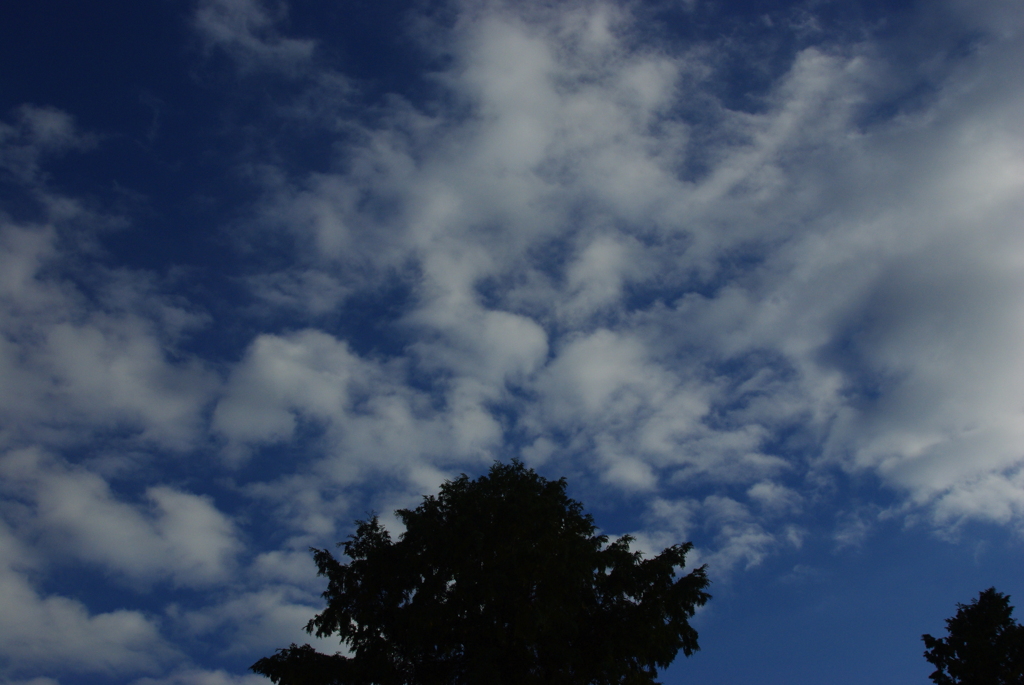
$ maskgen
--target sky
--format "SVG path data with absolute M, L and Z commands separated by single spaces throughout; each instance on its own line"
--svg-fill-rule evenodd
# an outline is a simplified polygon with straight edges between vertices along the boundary
M 4 6 L 0 34 L 0 681 L 14 685 L 257 685 L 247 666 L 288 643 L 310 641 L 301 628 L 323 605 L 309 547 L 330 547 L 373 511 L 398 535 L 394 509 L 414 506 L 447 479 L 517 457 L 547 478 L 563 477 L 605 534 L 631 534 L 645 553 L 693 540 L 692 565 L 707 564 L 713 598 L 694 618 L 702 650 L 662 672 L 665 685 L 928 683 L 921 633 L 941 635 L 957 604 L 992 586 L 1024 602 L 1024 34 L 1024 7 L 1019 0 L 653 0 L 649 2 L 590 0 L 290 0 L 37 0 Z

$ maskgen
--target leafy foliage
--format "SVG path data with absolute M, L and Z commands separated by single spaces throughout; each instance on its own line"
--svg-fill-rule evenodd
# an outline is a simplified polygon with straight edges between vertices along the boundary
M 926 646 L 925 658 L 937 668 L 929 677 L 937 685 L 1024 685 L 1024 626 L 1018 625 L 1012 617 L 1013 608 L 1009 603 L 1009 596 L 990 588 L 981 592 L 978 598 L 967 605 L 957 604 L 958 610 L 955 616 L 946 620 L 948 636 L 944 638 L 935 638 L 927 634 L 921 636 Z
M 341 563 L 325 550 L 312 550 L 321 575 L 328 577 L 327 608 L 310 621 L 306 630 L 320 637 L 335 635 L 349 647 L 351 656 L 318 654 L 309 645 L 291 646 L 257 662 L 251 669 L 282 685 L 317 684 L 403 685 L 654 684 L 658 668 L 667 667 L 681 649 L 687 656 L 699 649 L 697 633 L 687 621 L 710 597 L 704 566 L 680 575 L 690 543 L 671 546 L 650 560 L 631 550 L 628 535 L 608 544 L 580 503 L 567 497 L 565 480 L 549 481 L 516 462 L 493 465 L 488 474 L 473 481 L 464 475 L 443 485 L 437 497 L 427 496 L 417 509 L 396 511 L 407 530 L 395 543 L 376 517 L 362 522 L 342 547 L 351 562 Z

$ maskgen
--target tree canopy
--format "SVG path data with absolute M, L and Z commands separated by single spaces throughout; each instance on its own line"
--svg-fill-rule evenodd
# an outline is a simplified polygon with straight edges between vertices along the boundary
M 407 685 L 650 684 L 681 650 L 688 656 L 699 649 L 697 633 L 688 620 L 710 598 L 705 567 L 682 573 L 691 544 L 677 544 L 648 559 L 631 549 L 628 535 L 609 543 L 579 502 L 567 497 L 565 479 L 549 481 L 515 460 L 510 464 L 495 463 L 486 475 L 474 480 L 465 475 L 443 484 L 437 496 L 426 496 L 417 508 L 395 512 L 407 529 L 395 542 L 376 517 L 360 522 L 354 534 L 340 544 L 349 562 L 338 561 L 328 550 L 312 549 L 320 575 L 328 577 L 327 608 L 312 619 L 305 629 L 319 637 L 337 636 L 350 654 L 321 655 L 308 645 L 293 645 L 255 663 L 251 669 L 282 685 L 316 684 Z
M 955 616 L 946 620 L 948 637 L 936 638 L 927 634 L 921 636 L 926 646 L 925 658 L 937 668 L 929 677 L 937 685 L 1024 685 L 1024 628 L 1012 618 L 1013 607 L 1009 603 L 1009 596 L 990 588 L 983 591 L 969 605 L 957 604 L 958 610 Z

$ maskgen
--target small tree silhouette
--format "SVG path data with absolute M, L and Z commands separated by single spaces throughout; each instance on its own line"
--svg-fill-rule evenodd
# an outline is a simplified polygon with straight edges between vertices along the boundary
M 1009 603 L 1009 596 L 990 588 L 983 591 L 969 605 L 957 604 L 958 610 L 955 616 L 946 620 L 948 636 L 944 638 L 935 638 L 927 634 L 922 636 L 926 649 L 924 657 L 937 668 L 929 677 L 937 685 L 1024 685 L 1024 628 L 1012 618 L 1013 607 Z

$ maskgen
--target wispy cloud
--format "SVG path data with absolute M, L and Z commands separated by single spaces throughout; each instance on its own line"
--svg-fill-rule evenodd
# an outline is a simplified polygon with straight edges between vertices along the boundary
M 310 58 L 316 42 L 306 39 L 287 38 L 281 35 L 277 25 L 287 14 L 287 7 L 284 3 L 266 2 L 259 0 L 202 0 L 195 13 L 195 27 L 209 49 L 218 48 L 225 51 L 234 58 L 239 66 L 246 70 L 265 68 L 292 70 Z
M 812 47 L 800 52 L 758 113 L 713 109 L 720 135 L 709 143 L 693 139 L 694 125 L 670 116 L 684 99 L 714 100 L 684 76 L 700 71 L 699 50 L 675 54 L 631 45 L 629 12 L 597 3 L 584 13 L 574 9 L 468 10 L 448 35 L 453 65 L 440 76 L 460 107 L 428 115 L 403 104 L 347 152 L 344 173 L 315 175 L 281 188 L 272 215 L 319 246 L 312 262 L 329 274 L 351 272 L 350 264 L 392 269 L 415 263 L 416 300 L 397 325 L 412 326 L 424 342 L 411 347 L 413 364 L 445 372 L 447 398 L 475 384 L 479 402 L 511 402 L 509 390 L 529 391 L 537 400 L 521 407 L 520 424 L 537 440 L 577 430 L 572 447 L 586 446 L 609 481 L 646 489 L 693 472 L 730 482 L 741 471 L 750 483 L 787 466 L 764 448 L 778 429 L 801 423 L 821 441 L 823 460 L 880 471 L 886 481 L 926 503 L 937 485 L 913 480 L 911 464 L 957 448 L 969 426 L 1008 448 L 1004 455 L 963 457 L 947 488 L 964 474 L 1015 463 L 1016 319 L 1016 239 L 1012 236 L 1021 179 L 1016 160 L 1018 94 L 991 90 L 1015 46 L 992 46 L 968 58 L 941 86 L 927 108 L 864 123 L 888 79 L 884 57 L 869 45 Z M 689 178 L 679 171 L 692 156 L 716 160 L 703 175 Z M 934 433 L 952 412 L 965 428 Z M 486 333 L 502 319 L 509 333 Z M 963 378 L 970 358 L 983 366 Z
M 945 74 L 927 103 L 880 117 L 873 113 L 900 86 L 878 44 L 821 44 L 801 50 L 755 112 L 728 109 L 700 80 L 717 67 L 697 45 L 681 50 L 637 46 L 635 17 L 622 7 L 593 2 L 583 7 L 466 5 L 453 26 L 424 39 L 435 49 L 445 44 L 450 66 L 435 76 L 455 104 L 425 109 L 395 99 L 384 116 L 341 149 L 339 172 L 268 176 L 271 201 L 257 208 L 264 226 L 280 226 L 309 250 L 293 276 L 270 274 L 253 286 L 266 293 L 287 277 L 292 292 L 303 283 L 330 283 L 339 303 L 396 271 L 412 285 L 413 299 L 390 324 L 418 340 L 387 383 L 388 408 L 341 421 L 346 400 L 306 391 L 325 382 L 336 395 L 346 384 L 329 382 L 335 349 L 345 358 L 337 372 L 379 366 L 312 331 L 272 349 L 268 337 L 257 342 L 231 386 L 260 373 L 260 402 L 277 403 L 273 420 L 251 420 L 252 440 L 291 436 L 297 421 L 329 422 L 338 452 L 329 471 L 348 474 L 361 449 L 352 442 L 376 434 L 375 463 L 418 462 L 440 448 L 469 457 L 475 449 L 492 450 L 509 431 L 552 454 L 584 459 L 602 480 L 630 489 L 684 489 L 687 482 L 767 483 L 748 496 L 767 494 L 772 476 L 831 466 L 874 471 L 918 505 L 943 502 L 941 518 L 990 514 L 956 489 L 1018 463 L 1018 283 L 1019 141 L 1020 94 L 997 86 L 1019 50 L 1014 41 L 988 44 Z M 403 387 L 410 369 L 435 374 L 430 394 L 442 413 L 416 418 L 414 392 Z M 797 429 L 818 445 L 797 462 L 777 451 L 775 435 Z M 304 357 L 302 374 L 259 372 L 294 356 Z M 217 424 L 227 432 L 233 405 L 230 393 L 218 409 Z M 700 122 L 679 115 L 683 102 L 703 101 Z M 514 423 L 494 423 L 497 405 L 513 411 Z M 697 158 L 706 170 L 695 175 L 684 170 Z M 1016 507 L 998 488 L 992 495 Z

